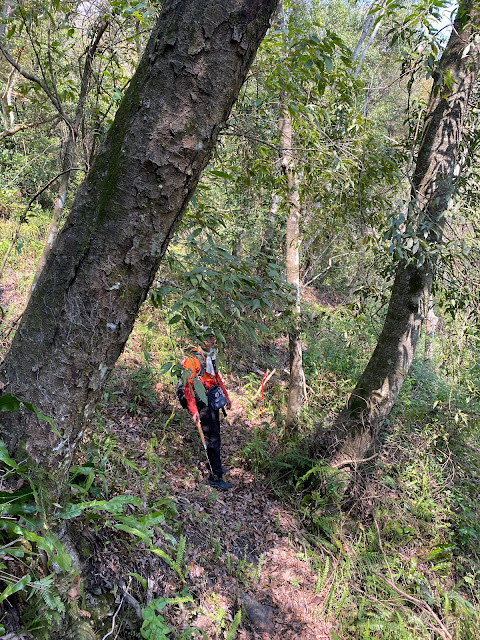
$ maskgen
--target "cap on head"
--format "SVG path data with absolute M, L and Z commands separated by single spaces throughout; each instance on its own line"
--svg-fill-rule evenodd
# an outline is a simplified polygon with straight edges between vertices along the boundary
M 204 339 L 210 337 L 215 337 L 215 333 L 211 327 L 201 325 L 200 328 L 199 337 L 203 338 Z

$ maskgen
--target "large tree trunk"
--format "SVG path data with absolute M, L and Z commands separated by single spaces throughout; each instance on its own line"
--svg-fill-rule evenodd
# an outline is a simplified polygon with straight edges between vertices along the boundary
M 469 97 L 475 82 L 479 61 L 479 44 L 474 38 L 480 23 L 480 12 L 473 0 L 461 3 L 453 31 L 437 69 L 426 115 L 423 136 L 412 181 L 411 206 L 417 217 L 418 234 L 427 229 L 426 241 L 431 250 L 415 261 L 401 261 L 398 266 L 384 326 L 375 350 L 349 399 L 347 407 L 339 416 L 333 428 L 326 434 L 319 434 L 312 447 L 312 453 L 328 458 L 335 467 L 351 466 L 364 457 L 374 444 L 379 427 L 392 408 L 412 363 L 423 320 L 422 305 L 423 297 L 430 294 L 435 265 L 435 247 L 441 242 L 445 214 L 452 191 L 453 178 Z
M 19 455 L 24 442 L 28 456 L 42 468 L 54 474 L 58 489 L 86 420 L 92 415 L 106 380 L 124 346 L 170 240 L 199 179 L 266 30 L 277 0 L 166 0 L 137 71 L 123 99 L 111 129 L 75 199 L 72 210 L 50 254 L 0 371 L 6 390 L 31 402 L 52 419 L 61 437 L 56 436 L 48 424 L 27 413 L 2 417 L 3 435 L 10 451 Z

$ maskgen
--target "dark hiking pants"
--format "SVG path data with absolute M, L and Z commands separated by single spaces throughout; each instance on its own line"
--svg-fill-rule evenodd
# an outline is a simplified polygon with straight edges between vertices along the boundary
M 214 475 L 222 478 L 222 469 L 220 453 L 221 442 L 220 431 L 220 425 L 219 410 L 214 410 L 210 407 L 197 399 L 197 406 L 199 413 L 202 429 L 204 434 L 207 447 L 207 454 Z

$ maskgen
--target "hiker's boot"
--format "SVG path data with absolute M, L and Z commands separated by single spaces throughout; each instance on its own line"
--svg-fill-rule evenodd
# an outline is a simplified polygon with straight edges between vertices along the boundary
M 228 482 L 223 480 L 221 476 L 217 476 L 213 475 L 215 476 L 209 476 L 208 481 L 209 485 L 215 488 L 223 490 L 227 490 L 232 489 L 233 485 L 232 484 Z
M 221 474 L 222 476 L 227 474 L 230 473 L 230 469 L 224 468 L 222 466 L 221 470 Z M 203 464 L 203 468 L 207 471 L 209 471 L 209 465 L 206 463 L 201 463 Z

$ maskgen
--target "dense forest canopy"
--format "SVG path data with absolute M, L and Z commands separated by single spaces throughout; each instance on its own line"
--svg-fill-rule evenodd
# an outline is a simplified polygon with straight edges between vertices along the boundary
M 5 0 L 0 27 L 0 287 L 1 337 L 0 638 L 232 638 L 476 639 L 479 621 L 479 350 L 478 69 L 480 61 L 480 11 L 475 0 L 307 0 L 193 0 L 17 3 Z M 179 407 L 174 393 L 183 355 L 190 352 L 204 324 L 213 329 L 232 404 L 221 430 L 233 491 L 220 495 L 206 483 L 202 445 L 190 415 Z

